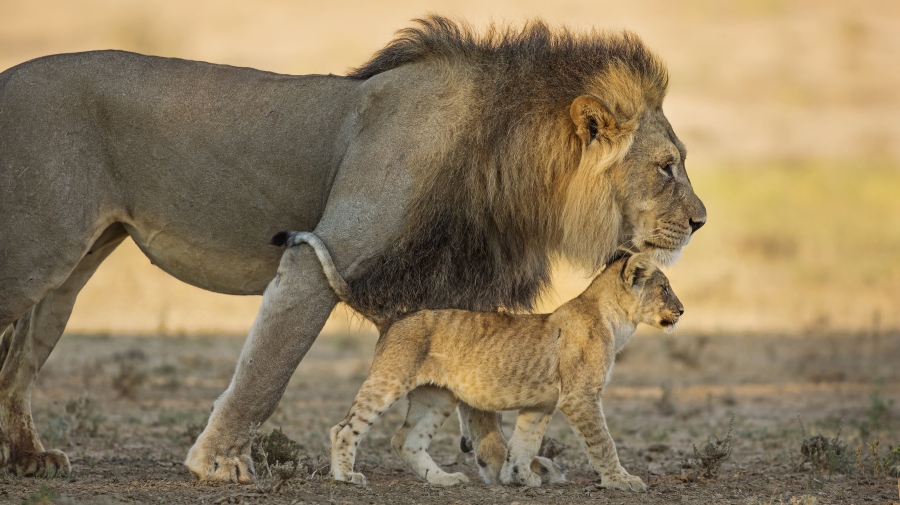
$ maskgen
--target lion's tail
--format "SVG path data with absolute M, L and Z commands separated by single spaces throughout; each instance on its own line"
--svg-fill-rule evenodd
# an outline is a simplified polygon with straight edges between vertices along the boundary
M 305 242 L 312 246 L 321 264 L 325 274 L 333 290 L 341 301 L 350 305 L 352 299 L 352 295 L 348 284 L 340 274 L 335 266 L 329 251 L 327 247 L 315 233 L 309 232 L 300 232 L 296 231 L 292 232 L 283 231 L 276 234 L 271 240 L 271 244 L 280 247 L 290 247 L 298 245 Z

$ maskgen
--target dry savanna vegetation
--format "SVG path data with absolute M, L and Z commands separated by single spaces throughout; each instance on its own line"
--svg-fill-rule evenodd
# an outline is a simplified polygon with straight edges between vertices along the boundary
M 483 486 L 471 456 L 460 453 L 455 414 L 439 431 L 430 451 L 445 470 L 466 472 L 472 483 L 447 490 L 421 484 L 391 451 L 389 441 L 406 410 L 400 401 L 373 428 L 360 450 L 357 467 L 369 477 L 369 486 L 335 485 L 328 480 L 328 430 L 343 417 L 368 369 L 375 341 L 371 328 L 338 309 L 296 373 L 274 417 L 254 429 L 254 453 L 260 478 L 257 486 L 199 485 L 180 463 L 204 424 L 213 400 L 228 386 L 241 345 L 261 299 L 213 294 L 182 284 L 155 268 L 129 240 L 107 260 L 81 294 L 68 329 L 38 379 L 32 396 L 35 419 L 45 445 L 66 451 L 73 463 L 73 474 L 59 480 L 22 479 L 0 471 L 0 503 L 678 503 L 803 504 L 900 502 L 900 198 L 900 65 L 900 5 L 889 0 L 835 1 L 730 0 L 565 2 L 388 1 L 350 4 L 279 0 L 249 3 L 233 1 L 0 1 L 0 69 L 50 53 L 112 48 L 253 67 L 285 73 L 341 73 L 365 60 L 411 18 L 430 12 L 461 16 L 482 27 L 491 20 L 515 23 L 536 16 L 577 28 L 628 28 L 640 34 L 667 62 L 672 79 L 665 112 L 689 150 L 688 167 L 695 190 L 707 205 L 710 220 L 667 273 L 687 312 L 672 336 L 641 329 L 621 357 L 603 405 L 624 466 L 651 485 L 645 496 L 601 489 L 564 418 L 554 416 L 544 450 L 568 472 L 569 484 L 535 489 Z M 549 311 L 588 285 L 584 275 L 561 263 L 542 308 Z

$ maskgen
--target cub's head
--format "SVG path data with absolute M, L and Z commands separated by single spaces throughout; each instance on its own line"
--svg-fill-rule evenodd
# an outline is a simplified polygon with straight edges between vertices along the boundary
M 647 253 L 639 253 L 626 258 L 620 272 L 620 280 L 625 300 L 630 298 L 635 311 L 634 322 L 644 323 L 659 328 L 671 331 L 684 311 L 684 307 L 672 290 L 667 278 Z

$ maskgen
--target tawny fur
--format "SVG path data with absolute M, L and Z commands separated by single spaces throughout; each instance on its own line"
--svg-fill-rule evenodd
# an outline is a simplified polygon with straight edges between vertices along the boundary
M 58 55 L 32 60 L 0 73 L 0 280 L 0 393 L 0 464 L 21 476 L 66 474 L 71 467 L 64 453 L 43 447 L 32 420 L 30 398 L 36 376 L 61 336 L 78 293 L 108 254 L 129 235 L 154 264 L 188 284 L 223 293 L 266 294 L 230 383 L 184 462 L 198 479 L 250 483 L 254 480 L 247 427 L 270 417 L 297 366 L 333 307 L 334 297 L 321 278 L 306 275 L 316 263 L 311 254 L 281 254 L 264 244 L 277 229 L 314 230 L 336 246 L 336 258 L 362 312 L 391 317 L 421 309 L 528 310 L 548 281 L 550 259 L 559 254 L 593 272 L 621 243 L 670 263 L 707 215 L 684 170 L 685 150 L 661 110 L 667 79 L 664 65 L 632 33 L 576 33 L 534 22 L 521 29 L 491 29 L 483 35 L 444 18 L 431 16 L 404 32 L 366 65 L 347 76 L 285 76 L 250 69 L 111 51 Z M 502 441 L 493 412 L 474 414 L 472 440 Z M 490 471 L 502 467 L 503 459 L 485 462 Z
M 610 264 L 583 293 L 551 314 L 520 315 L 452 310 L 423 310 L 408 315 L 391 324 L 379 338 L 372 367 L 345 419 L 331 430 L 331 463 L 333 479 L 360 484 L 366 482 L 363 475 L 353 471 L 357 445 L 378 416 L 404 395 L 411 394 L 408 418 L 392 442 L 392 446 L 417 475 L 433 484 L 450 485 L 465 481 L 463 474 L 445 474 L 427 455 L 428 442 L 459 400 L 482 411 L 519 410 L 519 417 L 500 475 L 501 483 L 541 486 L 542 478 L 530 469 L 550 417 L 557 407 L 566 415 L 604 486 L 636 491 L 647 487 L 638 477 L 629 475 L 619 463 L 614 444 L 606 426 L 600 403 L 603 389 L 610 376 L 616 354 L 624 347 L 639 322 L 666 329 L 673 327 L 684 310 L 665 277 L 647 254 L 627 255 Z M 340 277 L 321 242 L 305 233 L 288 235 L 287 245 L 308 241 L 316 249 L 330 283 L 340 289 Z M 430 402 L 431 408 L 420 407 Z

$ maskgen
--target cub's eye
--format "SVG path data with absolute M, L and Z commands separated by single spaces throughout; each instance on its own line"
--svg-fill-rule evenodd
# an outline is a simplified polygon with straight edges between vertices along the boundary
M 671 163 L 667 165 L 659 167 L 658 170 L 660 174 L 667 178 L 674 178 L 674 167 Z

